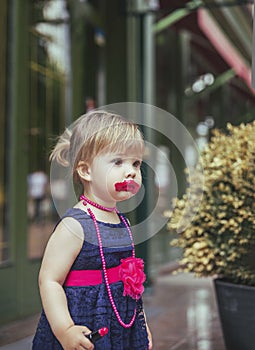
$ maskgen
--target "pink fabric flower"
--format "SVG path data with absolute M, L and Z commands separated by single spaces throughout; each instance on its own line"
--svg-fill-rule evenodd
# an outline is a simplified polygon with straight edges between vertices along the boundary
M 144 290 L 144 288 L 143 284 L 146 279 L 146 276 L 144 272 L 144 263 L 142 259 L 140 258 L 129 257 L 121 260 L 120 270 L 119 271 L 121 280 L 123 281 L 124 286 L 124 290 L 123 295 L 125 296 L 129 296 L 134 299 L 138 300 L 141 296 Z

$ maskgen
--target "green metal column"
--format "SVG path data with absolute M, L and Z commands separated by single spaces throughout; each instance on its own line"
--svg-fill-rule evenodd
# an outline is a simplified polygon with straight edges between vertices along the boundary
M 85 52 L 86 42 L 86 23 L 83 5 L 83 2 L 74 0 L 68 0 L 68 4 L 70 16 L 70 33 L 71 45 L 70 49 L 71 57 L 71 110 L 71 115 L 68 119 L 71 121 L 74 117 L 74 119 L 85 113 L 85 72 L 86 56 Z
M 9 212 L 10 201 L 7 197 L 7 190 L 5 187 L 4 191 L 5 198 L 3 199 L 5 203 L 5 228 L 5 235 L 9 237 L 6 239 L 11 246 L 8 247 L 8 256 L 11 252 L 11 258 L 9 255 L 10 262 L 2 263 L 0 267 L 0 277 L 1 281 L 0 286 L 0 324 L 10 319 L 14 318 L 17 309 L 16 286 L 16 272 L 13 266 L 14 254 L 14 248 L 13 239 L 11 242 L 11 237 L 10 228 L 7 229 L 8 220 L 6 216 Z M 1 34 L 5 36 L 5 41 L 2 37 L 1 46 L 1 56 L 4 55 L 7 64 L 4 67 L 4 60 L 1 61 L 2 67 L 5 71 L 8 64 L 7 45 L 3 43 L 7 40 L 7 34 L 10 27 L 6 21 L 9 16 L 10 8 L 10 1 L 5 0 L 1 2 L 0 8 L 1 12 L 0 11 L 1 29 L 2 29 Z M 7 90 L 6 92 L 7 80 L 10 84 L 10 76 L 6 75 L 7 76 L 1 75 L 1 100 L 3 97 L 5 104 L 1 104 L 1 118 L 6 124 L 10 116 L 8 112 L 7 116 L 8 104 L 5 97 L 9 95 Z M 6 173 L 6 177 L 5 186 L 9 175 L 6 168 L 6 163 L 10 158 L 10 154 L 6 154 L 9 148 L 5 147 L 2 151 L 5 152 L 2 156 L 3 163 L 0 165 L 3 166 L 2 171 Z
M 153 29 L 153 25 L 155 20 L 155 16 L 153 12 L 148 12 L 144 15 L 143 24 L 143 52 L 144 50 L 143 58 L 143 87 L 144 85 L 143 92 L 144 92 L 143 97 L 143 102 L 154 106 L 155 100 L 155 35 Z M 148 116 L 148 118 L 152 116 Z
M 184 94 L 185 87 L 185 83 L 187 79 L 189 39 L 185 32 L 180 32 L 170 31 L 171 50 L 169 59 L 170 63 L 171 75 L 169 81 L 169 94 L 168 105 L 166 106 L 167 110 L 185 126 L 187 126 L 186 120 L 188 122 L 189 115 L 185 108 L 186 98 Z M 185 188 L 186 178 L 184 171 L 186 165 L 182 156 L 177 148 L 173 145 L 170 145 L 170 158 L 174 168 L 176 177 L 178 181 L 178 195 L 182 194 Z M 175 135 L 174 139 L 178 133 L 178 139 L 180 144 L 185 142 L 184 136 L 181 130 L 177 128 L 178 129 L 170 131 Z M 171 135 L 168 135 L 171 141 Z
M 128 12 L 127 23 L 127 101 L 142 101 L 142 88 L 141 84 L 142 68 L 141 59 L 142 55 L 141 36 L 142 35 L 141 30 L 141 21 L 140 17 L 129 15 Z
M 15 280 L 16 284 L 17 314 L 19 316 L 25 313 L 23 301 L 26 287 L 25 274 L 25 269 L 27 253 L 27 180 L 28 158 L 28 123 L 29 105 L 28 101 L 29 83 L 28 69 L 29 65 L 29 57 L 28 53 L 29 45 L 29 0 L 19 1 L 12 1 L 12 11 L 11 16 L 12 20 L 11 47 L 11 51 L 12 63 L 10 69 L 11 75 L 10 79 L 9 108 L 9 156 L 8 174 L 9 182 L 9 209 L 8 226 L 11 234 L 12 250 L 12 255 L 11 259 L 14 265 L 16 272 Z
M 128 37 L 127 41 L 128 49 L 128 100 L 145 103 L 153 105 L 155 97 L 155 61 L 154 57 L 155 53 L 154 34 L 153 29 L 154 15 L 149 8 L 145 8 L 140 12 L 135 1 L 129 5 L 130 16 L 128 16 Z M 147 166 L 144 170 L 144 175 L 145 197 L 141 205 L 137 208 L 136 212 L 137 222 L 143 221 L 150 213 L 153 208 L 154 200 L 154 178 L 151 170 Z M 138 245 L 137 250 L 137 254 L 145 260 L 145 271 L 147 275 L 147 285 L 150 285 L 149 267 L 148 240 Z M 142 127 L 146 141 L 155 145 L 155 135 L 153 130 L 147 127 Z M 146 114 L 142 115 L 142 119 L 148 124 L 154 125 L 149 120 L 154 117 L 147 109 Z M 153 159 L 153 155 L 150 155 L 151 159 Z
M 143 34 L 142 43 L 143 47 L 142 64 L 143 73 L 142 76 L 142 81 L 143 91 L 142 102 L 151 105 L 155 105 L 155 35 L 153 31 L 153 24 L 156 16 L 151 12 L 148 11 L 143 18 Z M 146 217 L 148 217 L 153 210 L 155 205 L 155 184 L 154 173 L 155 165 L 152 161 L 156 159 L 154 152 L 154 148 L 150 148 L 150 152 L 149 157 L 152 164 L 152 169 L 147 166 L 144 178 L 144 183 L 146 191 L 145 202 L 146 200 L 145 207 L 141 207 L 142 211 L 146 212 Z M 150 241 L 147 240 L 139 246 L 141 256 L 143 257 L 146 262 L 147 286 L 151 284 L 151 277 L 149 272 L 150 254 L 149 256 Z M 148 143 L 156 146 L 156 137 L 155 130 L 147 126 L 144 130 L 145 138 Z M 156 116 L 150 109 L 146 109 L 146 114 L 143 115 L 143 119 L 147 125 L 156 125 L 153 120 Z M 147 226 L 151 223 L 147 222 Z
M 106 39 L 105 48 L 100 48 L 105 50 L 105 63 L 106 85 L 106 104 L 126 101 L 127 92 L 127 88 L 126 81 L 127 77 L 126 66 L 127 56 L 126 37 L 127 31 L 125 10 L 124 6 L 124 2 L 117 0 L 111 0 L 110 4 L 103 0 L 104 5 L 105 25 L 105 37 Z

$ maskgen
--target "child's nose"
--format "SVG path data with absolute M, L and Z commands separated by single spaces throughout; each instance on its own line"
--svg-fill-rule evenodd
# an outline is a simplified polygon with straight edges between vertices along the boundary
M 128 165 L 126 169 L 126 178 L 134 178 L 136 176 L 136 172 L 134 168 L 132 167 L 134 166 Z

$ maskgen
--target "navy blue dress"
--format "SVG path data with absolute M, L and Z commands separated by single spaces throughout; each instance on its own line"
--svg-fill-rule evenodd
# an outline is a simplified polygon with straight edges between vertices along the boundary
M 121 318 L 125 323 L 129 323 L 133 315 L 135 307 L 137 307 L 136 319 L 131 328 L 126 329 L 120 325 L 110 303 L 105 283 L 93 286 L 86 286 L 64 287 L 68 303 L 69 312 L 75 324 L 86 326 L 93 331 L 106 326 L 109 330 L 108 334 L 95 343 L 95 350 L 148 350 L 148 337 L 143 310 L 143 305 L 141 297 L 137 302 L 128 296 L 123 297 L 123 283 L 121 281 L 109 284 L 116 305 Z M 77 220 L 81 225 L 84 231 L 85 238 L 81 250 L 73 264 L 71 270 L 102 270 L 102 265 L 94 223 L 90 216 L 80 209 L 76 208 L 71 208 L 66 213 L 64 217 L 71 217 Z M 124 223 L 115 224 L 111 224 L 98 221 L 107 268 L 115 267 L 120 264 L 120 260 L 132 255 L 132 249 L 130 237 Z M 44 310 L 41 315 L 35 336 L 33 340 L 33 350 L 59 350 L 63 349 L 61 345 L 52 332 L 44 312 Z

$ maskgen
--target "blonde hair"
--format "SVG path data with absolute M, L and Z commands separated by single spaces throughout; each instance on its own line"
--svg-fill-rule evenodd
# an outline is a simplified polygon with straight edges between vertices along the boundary
M 50 160 L 55 161 L 66 167 L 71 166 L 74 181 L 79 181 L 78 175 L 76 171 L 77 166 L 80 160 L 90 164 L 96 155 L 97 155 L 101 152 L 117 151 L 134 148 L 141 154 L 143 153 L 144 147 L 143 135 L 136 124 L 125 119 L 119 115 L 105 111 L 97 110 L 84 115 L 83 115 L 73 123 L 72 128 L 68 128 L 59 138 L 57 143 L 50 156 Z

